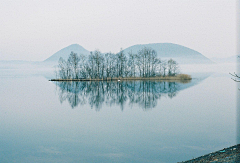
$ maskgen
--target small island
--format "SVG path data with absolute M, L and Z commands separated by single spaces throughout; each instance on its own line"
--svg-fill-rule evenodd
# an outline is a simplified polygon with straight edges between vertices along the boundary
M 126 55 L 122 49 L 118 54 L 110 53 L 112 52 L 103 54 L 99 50 L 91 51 L 89 57 L 81 54 L 79 55 L 71 51 L 67 61 L 62 58 L 59 59 L 58 65 L 55 71 L 56 79 L 52 79 L 49 81 L 116 81 L 139 80 L 153 80 L 176 81 L 180 81 L 184 82 L 188 81 L 192 79 L 190 75 L 184 74 L 179 74 L 179 66 L 177 62 L 172 59 L 166 60 L 162 60 L 157 57 L 156 51 L 150 48 L 143 47 L 145 48 L 139 50 L 137 54 L 132 54 L 131 52 Z
M 164 76 L 148 77 L 126 77 L 122 78 L 120 77 L 116 78 L 118 77 L 112 78 L 86 78 L 70 79 L 52 79 L 49 81 L 124 81 L 141 80 L 159 80 L 170 81 L 168 82 L 172 81 L 175 81 L 184 82 L 192 79 L 190 75 L 184 74 L 179 74 L 175 76 Z

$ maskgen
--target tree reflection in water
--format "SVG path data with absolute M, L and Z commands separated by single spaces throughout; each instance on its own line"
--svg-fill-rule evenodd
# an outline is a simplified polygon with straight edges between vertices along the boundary
M 105 81 L 89 82 L 79 82 L 54 82 L 58 87 L 59 94 L 59 98 L 61 103 L 67 100 L 73 109 L 79 105 L 84 105 L 88 103 L 91 107 L 96 109 L 96 111 L 99 111 L 104 103 L 110 106 L 114 104 L 120 106 L 122 111 L 126 104 L 132 105 L 136 104 L 140 106 L 141 108 L 145 110 L 153 108 L 157 106 L 157 102 L 162 96 L 166 96 L 172 98 L 176 96 L 180 86 L 182 83 L 175 82 L 153 81 L 127 81 L 119 82 L 113 81 L 109 82 Z

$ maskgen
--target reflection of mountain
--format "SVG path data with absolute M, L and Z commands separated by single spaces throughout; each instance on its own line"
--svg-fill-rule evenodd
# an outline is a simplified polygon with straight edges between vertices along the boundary
M 103 104 L 111 105 L 115 104 L 120 106 L 123 111 L 125 104 L 134 105 L 138 105 L 145 110 L 153 108 L 157 105 L 157 101 L 163 96 L 167 97 L 172 98 L 176 96 L 178 92 L 182 90 L 192 86 L 199 82 L 198 80 L 193 80 L 192 82 L 186 83 L 171 82 L 157 81 L 134 81 L 112 82 L 99 81 L 97 82 L 54 82 L 58 86 L 59 98 L 61 103 L 67 100 L 73 109 L 79 105 L 90 104 L 91 108 L 95 108 L 96 110 L 100 110 Z

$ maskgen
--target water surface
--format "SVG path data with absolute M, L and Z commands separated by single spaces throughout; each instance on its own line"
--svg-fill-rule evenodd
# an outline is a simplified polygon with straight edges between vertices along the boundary
M 125 162 L 175 162 L 187 160 L 236 144 L 236 84 L 232 81 L 227 72 L 202 73 L 197 75 L 190 83 L 139 82 L 131 83 L 122 82 L 108 83 L 104 82 L 100 83 L 58 83 L 50 82 L 44 76 L 31 73 L 22 73 L 11 70 L 1 70 L 0 85 L 0 162 Z

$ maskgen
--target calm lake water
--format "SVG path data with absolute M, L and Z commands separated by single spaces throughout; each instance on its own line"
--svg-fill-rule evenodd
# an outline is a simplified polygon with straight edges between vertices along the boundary
M 108 163 L 117 162 L 144 162 L 175 162 L 184 161 L 237 144 L 237 118 L 236 114 L 237 92 L 237 86 L 228 73 L 236 70 L 232 65 L 228 70 L 221 66 L 214 69 L 204 68 L 209 71 L 190 72 L 194 78 L 190 83 L 145 82 L 101 82 L 65 83 L 49 82 L 50 75 L 44 71 L 35 72 L 25 69 L 0 69 L 0 163 L 23 162 L 59 162 L 104 162 Z

